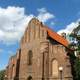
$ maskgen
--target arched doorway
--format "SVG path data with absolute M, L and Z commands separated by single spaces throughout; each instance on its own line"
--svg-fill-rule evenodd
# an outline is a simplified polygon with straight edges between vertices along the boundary
M 27 80 L 32 80 L 32 77 L 30 75 Z

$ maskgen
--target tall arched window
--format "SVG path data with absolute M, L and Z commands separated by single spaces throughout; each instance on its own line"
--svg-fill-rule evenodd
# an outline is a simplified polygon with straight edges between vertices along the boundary
M 31 50 L 28 52 L 28 65 L 32 65 L 32 60 L 33 54 Z
M 58 62 L 55 58 L 53 61 L 52 59 L 52 76 L 54 77 L 58 77 Z

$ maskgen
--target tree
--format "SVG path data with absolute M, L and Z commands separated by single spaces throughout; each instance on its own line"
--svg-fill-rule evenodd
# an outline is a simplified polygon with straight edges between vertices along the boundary
M 5 72 L 5 70 L 1 70 L 0 73 L 0 80 L 4 80 Z
M 70 44 L 69 48 L 70 46 L 70 48 L 74 48 L 74 53 L 76 51 L 78 55 L 77 57 L 76 55 L 74 59 L 73 56 L 74 55 L 73 52 L 70 56 L 71 59 L 73 63 L 72 65 L 73 75 L 74 80 L 80 80 L 80 55 L 79 57 L 80 53 L 80 33 L 79 35 L 80 27 L 80 22 L 78 26 L 78 27 L 74 29 L 70 35 L 70 37 L 76 38 L 75 39 L 77 42 L 75 45 L 74 42 Z
M 75 77 L 76 80 L 80 80 L 80 59 L 78 58 L 76 58 L 75 61 L 74 68 L 76 76 Z

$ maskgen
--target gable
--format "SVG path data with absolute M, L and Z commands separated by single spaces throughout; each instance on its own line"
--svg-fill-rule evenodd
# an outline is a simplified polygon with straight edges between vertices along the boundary
M 41 22 L 35 18 L 33 18 L 29 23 L 25 31 L 24 35 L 22 39 L 22 43 L 28 42 L 38 39 L 47 39 L 47 35 L 52 38 L 52 39 L 65 46 L 66 48 L 68 45 L 68 41 L 55 32 L 50 29 L 46 26 L 41 23 L 43 22 Z
M 41 22 L 38 20 L 34 18 L 29 22 L 29 23 L 26 29 L 22 39 L 21 42 L 23 43 L 28 42 L 39 39 L 46 39 L 47 33 L 47 31 L 44 27 L 42 23 L 43 22 Z

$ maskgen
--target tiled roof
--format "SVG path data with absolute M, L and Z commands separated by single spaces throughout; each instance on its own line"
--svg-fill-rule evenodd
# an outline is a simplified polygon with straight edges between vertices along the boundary
M 67 47 L 69 43 L 68 42 L 67 40 L 55 32 L 51 30 L 51 29 L 46 26 L 45 27 L 47 30 L 48 34 L 51 38 L 55 40 L 66 47 Z
M 51 29 L 44 25 L 43 25 L 46 30 L 47 30 L 48 34 L 51 38 L 55 40 L 66 47 L 68 46 L 68 41 L 61 36 L 55 32 L 51 30 Z M 39 22 L 39 20 L 35 18 L 34 17 L 31 21 L 35 22 Z

